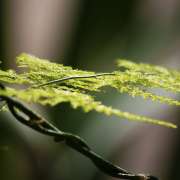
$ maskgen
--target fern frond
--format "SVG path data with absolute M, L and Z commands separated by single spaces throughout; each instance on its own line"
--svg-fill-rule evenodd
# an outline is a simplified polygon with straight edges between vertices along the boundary
M 126 84 L 124 84 L 120 86 L 118 86 L 114 84 L 113 87 L 114 87 L 122 93 L 126 93 L 131 96 L 134 97 L 139 96 L 146 100 L 147 99 L 154 101 L 158 101 L 158 102 L 170 105 L 173 105 L 180 106 L 180 101 L 176 100 L 172 98 L 161 96 L 155 94 L 144 89 L 142 89 L 139 87 L 134 86 Z
M 124 112 L 118 109 L 115 109 L 111 107 L 103 105 L 101 102 L 97 101 L 94 100 L 92 96 L 78 92 L 74 92 L 60 89 L 52 88 L 40 89 L 36 89 L 16 90 L 11 88 L 7 88 L 6 91 L 0 90 L 0 95 L 12 96 L 27 102 L 30 103 L 39 103 L 43 105 L 49 105 L 54 106 L 60 103 L 65 102 L 70 102 L 71 106 L 76 109 L 76 108 L 80 107 L 86 112 L 88 112 L 94 110 L 100 113 L 102 113 L 109 116 L 109 115 L 113 115 L 133 121 L 137 121 L 149 123 L 159 125 L 166 126 L 164 127 L 178 128 L 175 124 L 156 119 L 154 119 L 147 117 L 134 114 L 128 112 Z
M 180 73 L 179 71 L 171 70 L 168 69 L 160 66 L 155 66 L 141 63 L 139 64 L 125 60 L 118 60 L 117 64 L 118 64 L 119 67 L 122 67 L 126 69 L 125 74 L 130 78 L 130 82 L 134 82 L 138 84 L 136 85 L 141 85 L 145 87 L 154 88 L 161 88 L 165 90 L 171 91 L 177 93 L 179 93 L 180 91 Z
M 23 84 L 28 83 L 30 82 L 21 76 L 17 74 L 16 73 L 16 72 L 12 70 L 8 70 L 6 71 L 0 70 L 0 81 L 3 82 L 17 84 Z
M 23 53 L 17 57 L 17 61 L 18 67 L 24 68 L 24 72 L 19 74 L 13 71 L 0 71 L 0 81 L 9 83 L 30 85 L 26 88 L 22 89 L 8 88 L 0 90 L 0 95 L 12 96 L 27 102 L 39 103 L 43 105 L 49 105 L 53 106 L 63 102 L 69 102 L 73 108 L 81 107 L 86 113 L 92 110 L 109 115 L 113 115 L 130 120 L 141 121 L 160 125 L 173 128 L 177 127 L 172 123 L 160 120 L 153 119 L 146 117 L 129 113 L 104 105 L 100 102 L 95 100 L 89 93 L 89 91 L 101 91 L 103 87 L 108 86 L 112 87 L 123 93 L 127 93 L 132 96 L 140 96 L 144 98 L 165 103 L 171 105 L 180 105 L 180 101 L 173 99 L 157 95 L 147 91 L 146 88 L 158 87 L 175 92 L 179 92 L 180 73 L 177 71 L 172 71 L 159 67 L 142 64 L 137 64 L 127 61 L 118 61 L 119 66 L 127 69 L 124 71 L 117 71 L 110 73 L 106 73 L 98 75 L 93 72 L 77 70 L 67 66 L 63 66 L 62 64 L 58 64 Z M 168 81 L 171 85 L 171 88 L 168 84 Z

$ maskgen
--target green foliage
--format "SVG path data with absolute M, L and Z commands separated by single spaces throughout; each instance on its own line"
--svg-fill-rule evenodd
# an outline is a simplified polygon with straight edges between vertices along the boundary
M 0 95 L 4 95 L 18 98 L 29 103 L 39 103 L 43 105 L 49 105 L 53 106 L 65 102 L 69 102 L 73 108 L 81 107 L 86 113 L 92 110 L 109 115 L 113 115 L 131 120 L 147 122 L 174 128 L 176 128 L 176 125 L 172 123 L 154 119 L 121 111 L 104 105 L 100 101 L 95 101 L 90 92 L 100 92 L 104 86 L 109 86 L 115 88 L 121 93 L 126 93 L 133 97 L 140 96 L 145 99 L 149 99 L 170 105 L 180 105 L 180 101 L 167 97 L 160 96 L 149 91 L 155 88 L 160 88 L 175 93 L 179 93 L 180 89 L 180 72 L 166 69 L 162 67 L 143 64 L 138 64 L 124 60 L 118 60 L 118 67 L 124 71 L 115 71 L 111 73 L 105 73 L 95 77 L 97 75 L 93 72 L 79 70 L 60 64 L 53 63 L 47 60 L 41 59 L 24 53 L 17 57 L 17 61 L 18 67 L 23 68 L 24 72 L 18 73 L 12 70 L 8 70 L 6 71 L 0 70 L 0 81 L 4 83 L 24 85 L 19 88 L 8 87 L 6 90 L 0 89 Z M 65 77 L 73 77 L 68 79 Z M 88 79 L 87 76 L 91 76 Z M 66 78 L 63 81 L 62 78 Z M 62 79 L 59 82 L 58 79 Z

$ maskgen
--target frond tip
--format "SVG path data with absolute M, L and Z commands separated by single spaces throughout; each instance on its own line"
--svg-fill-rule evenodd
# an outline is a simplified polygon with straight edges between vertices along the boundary
M 73 108 L 81 107 L 86 113 L 93 110 L 106 115 L 113 115 L 130 120 L 144 122 L 163 126 L 173 128 L 177 128 L 177 126 L 173 123 L 133 114 L 126 112 L 104 105 L 100 102 L 96 100 L 88 93 L 94 91 L 101 92 L 102 87 L 109 86 L 115 88 L 121 93 L 126 93 L 133 97 L 135 96 L 139 96 L 166 104 L 180 106 L 180 101 L 167 97 L 154 94 L 149 91 L 149 88 L 160 88 L 177 93 L 179 93 L 180 85 L 180 72 L 170 70 L 157 66 L 142 64 L 136 64 L 132 62 L 123 60 L 118 61 L 118 67 L 125 67 L 125 71 L 117 71 L 110 73 L 100 73 L 96 74 L 93 72 L 79 70 L 60 64 L 53 63 L 47 60 L 38 58 L 24 53 L 17 57 L 17 63 L 19 68 L 25 68 L 24 72 L 19 74 L 12 70 L 6 71 L 0 70 L 0 81 L 8 83 L 27 85 L 22 89 L 12 88 L 0 89 L 0 95 L 15 97 L 24 101 L 54 106 L 64 102 L 69 102 Z

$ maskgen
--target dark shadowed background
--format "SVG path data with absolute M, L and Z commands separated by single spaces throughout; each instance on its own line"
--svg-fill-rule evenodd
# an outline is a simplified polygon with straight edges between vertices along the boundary
M 180 65 L 180 1 L 176 0 L 113 0 L 109 1 L 103 0 L 17 0 L 10 1 L 0 0 L 0 59 L 2 62 L 2 68 L 15 68 L 15 57 L 22 52 L 30 53 L 42 58 L 47 58 L 60 63 L 81 69 L 99 72 L 110 72 L 116 68 L 115 63 L 117 58 L 124 58 L 132 60 L 136 62 L 143 62 L 160 65 L 172 68 L 179 69 Z M 78 134 L 86 140 L 94 150 L 108 159 L 122 167 L 137 173 L 150 173 L 157 176 L 162 180 L 179 180 L 180 176 L 179 172 L 180 166 L 180 151 L 179 130 L 174 130 L 158 126 L 140 123 L 134 123 L 112 117 L 107 117 L 93 112 L 86 114 L 79 110 L 74 110 L 67 104 L 63 104 L 52 108 L 45 108 L 34 106 L 36 110 L 53 122 L 61 129 L 69 132 Z M 16 122 L 14 118 L 8 113 L 4 114 L 0 113 L 0 179 L 3 180 L 81 180 L 108 180 L 113 179 L 98 171 L 90 161 L 78 153 L 61 144 L 56 145 L 50 138 L 39 134 Z M 106 105 L 111 105 L 120 109 L 149 116 L 156 118 L 172 121 L 179 123 L 180 112 L 178 108 L 148 101 L 146 102 L 140 98 L 132 98 L 125 95 L 120 95 L 115 90 L 107 88 L 105 93 L 99 94 L 98 99 L 103 101 Z

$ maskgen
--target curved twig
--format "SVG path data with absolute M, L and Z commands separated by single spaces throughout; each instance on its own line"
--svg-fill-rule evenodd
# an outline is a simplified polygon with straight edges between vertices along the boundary
M 96 166 L 98 168 L 103 172 L 110 176 L 115 177 L 120 179 L 137 180 L 159 180 L 155 177 L 150 175 L 140 174 L 134 174 L 124 169 L 123 169 L 116 165 L 114 165 L 100 156 L 94 152 L 82 138 L 76 135 L 64 132 L 55 127 L 55 126 L 45 119 L 43 118 L 39 115 L 28 108 L 18 101 L 10 97 L 6 96 L 0 96 L 0 100 L 6 102 L 8 107 L 10 111 L 17 120 L 23 124 L 43 134 L 53 137 L 55 142 L 65 142 L 66 145 L 79 152 L 91 160 Z M 4 88 L 4 86 L 0 84 L 0 88 Z
M 58 79 L 53 80 L 45 83 L 33 86 L 35 88 L 37 88 L 48 85 L 60 83 L 68 80 L 75 79 L 82 79 L 91 78 L 95 78 L 100 76 L 115 75 L 115 73 L 101 73 L 97 74 L 90 75 L 78 76 L 71 76 Z

